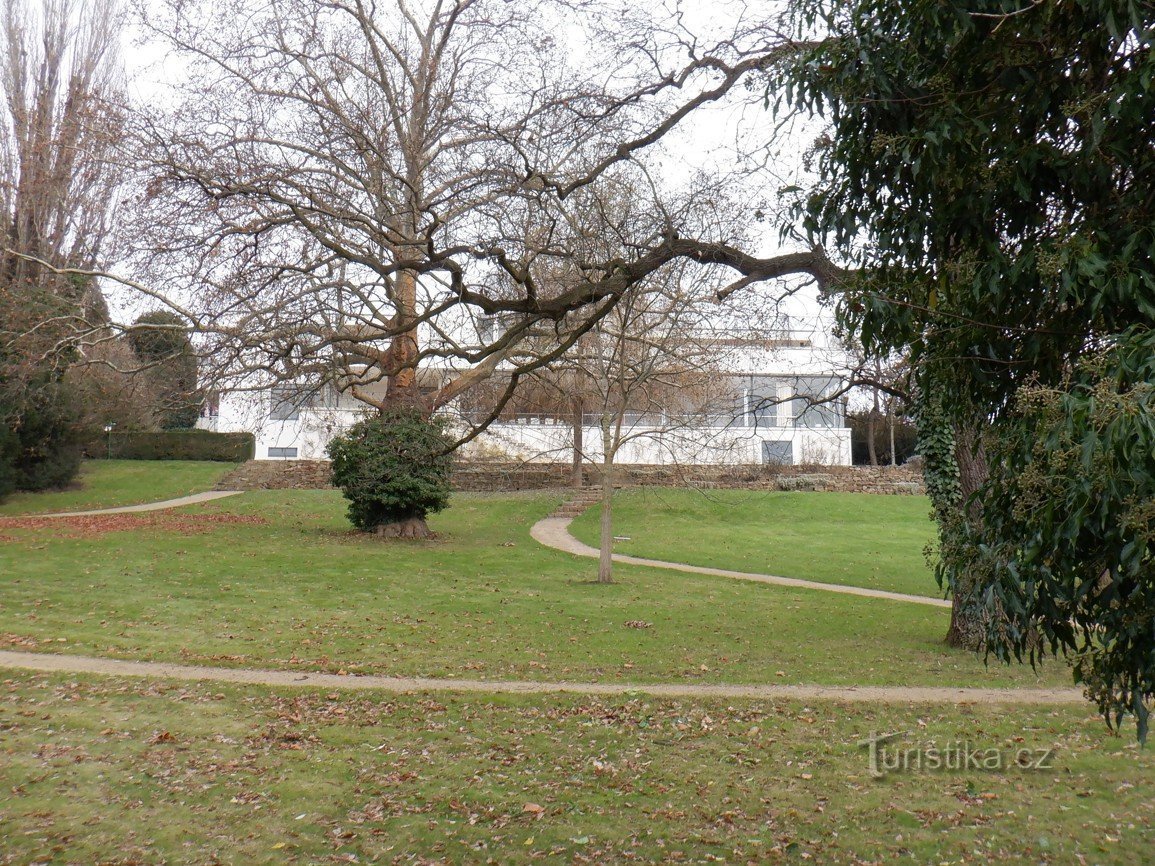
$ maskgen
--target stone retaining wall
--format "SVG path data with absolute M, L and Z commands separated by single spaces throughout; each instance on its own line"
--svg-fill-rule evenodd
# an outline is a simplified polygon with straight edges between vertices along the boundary
M 716 488 L 858 492 L 901 495 L 922 494 L 924 489 L 921 473 L 908 467 L 748 466 L 686 466 L 621 465 L 615 468 L 615 483 L 622 486 L 686 486 Z M 570 464 L 476 462 L 458 464 L 453 476 L 454 489 L 465 491 L 509 491 L 565 488 L 569 486 L 571 474 Z M 250 461 L 239 466 L 217 484 L 218 489 L 245 490 L 272 489 L 329 489 L 329 465 L 327 461 L 290 461 Z M 593 485 L 600 481 L 599 467 L 586 466 L 586 484 Z

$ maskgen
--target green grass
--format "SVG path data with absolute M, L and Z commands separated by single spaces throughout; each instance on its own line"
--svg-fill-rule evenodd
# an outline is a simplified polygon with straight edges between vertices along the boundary
M 614 533 L 632 540 L 617 543 L 615 552 L 704 566 L 798 578 L 927 596 L 942 596 L 922 551 L 935 538 L 926 497 L 838 493 L 764 492 L 734 490 L 704 491 L 644 488 L 624 491 L 614 497 Z M 573 536 L 597 547 L 599 509 L 593 507 L 570 525 Z
M 525 697 L 347 695 L 6 672 L 0 688 L 0 863 L 222 863 L 226 864 L 631 862 L 912 863 L 1147 863 L 1154 843 L 1151 751 L 1136 749 L 1129 730 L 1116 740 L 1082 708 L 919 707 L 822 703 Z M 872 779 L 859 739 L 880 731 L 910 731 L 903 746 L 966 742 L 1010 758 L 1021 749 L 1055 749 L 1050 770 L 900 772 Z
M 101 460 L 84 462 L 79 477 L 69 489 L 40 493 L 18 493 L 6 498 L 0 506 L 0 515 L 14 515 L 96 509 L 162 501 L 208 490 L 225 474 L 233 468 L 232 464 L 203 461 L 166 461 Z
M 1038 678 L 1028 667 L 1003 667 L 943 646 L 949 611 L 917 605 L 762 585 L 623 565 L 611 587 L 593 584 L 597 563 L 540 547 L 529 536 L 528 527 L 559 503 L 556 495 L 457 495 L 449 509 L 431 521 L 441 538 L 425 543 L 391 542 L 349 532 L 338 492 L 266 490 L 183 510 L 181 514 L 229 513 L 262 517 L 267 525 L 218 525 L 193 535 L 165 526 L 72 539 L 59 524 L 33 531 L 0 525 L 0 575 L 0 645 L 61 652 L 243 666 L 447 677 L 753 683 L 1016 685 L 1070 684 L 1063 664 L 1049 664 Z M 626 628 L 633 619 L 653 623 L 649 629 Z M 889 504 L 894 500 L 878 497 L 862 501 Z

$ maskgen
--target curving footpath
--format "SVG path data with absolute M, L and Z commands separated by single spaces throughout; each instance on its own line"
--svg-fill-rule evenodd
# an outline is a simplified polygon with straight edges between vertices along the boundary
M 142 504 L 72 512 L 50 512 L 20 515 L 7 515 L 3 517 L 13 519 L 40 518 L 57 518 L 80 517 L 132 513 L 138 513 L 163 510 L 201 503 L 238 495 L 245 491 L 208 491 L 174 499 Z
M 1081 691 L 1074 689 L 1009 689 L 891 686 L 847 686 L 706 684 L 565 682 L 342 675 L 265 669 L 239 669 L 0 650 L 0 668 L 45 672 L 243 684 L 279 687 L 385 691 L 393 693 L 432 692 L 503 694 L 573 694 L 597 696 L 645 695 L 672 698 L 738 698 L 944 704 L 1056 705 L 1085 703 Z M 617 562 L 787 586 L 929 605 L 950 607 L 949 601 L 925 597 L 768 575 L 721 570 L 615 554 Z M 531 527 L 531 536 L 543 545 L 580 556 L 597 557 L 600 551 L 576 540 L 568 531 L 571 518 L 546 518 Z M 68 517 L 153 511 L 200 503 L 235 495 L 243 491 L 212 491 L 166 501 L 90 511 L 34 515 L 38 517 Z
M 814 590 L 948 608 L 952 605 L 949 600 L 859 587 L 762 574 L 733 571 L 637 557 L 614 553 L 613 560 L 618 562 L 697 574 L 743 580 L 788 587 Z M 551 517 L 537 522 L 531 529 L 531 536 L 542 545 L 580 556 L 597 558 L 600 554 L 598 549 L 585 544 L 571 535 L 568 530 L 572 518 Z
M 1080 691 L 1073 689 L 1017 689 L 921 687 L 766 685 L 638 684 L 622 683 L 525 681 L 344 675 L 259 669 L 236 669 L 108 659 L 80 656 L 0 651 L 0 667 L 51 673 L 80 673 L 112 676 L 338 690 L 375 690 L 395 693 L 432 692 L 504 694 L 574 694 L 598 696 L 620 696 L 643 695 L 672 698 L 739 698 L 945 704 L 988 704 L 1035 705 L 1079 704 L 1085 701 Z

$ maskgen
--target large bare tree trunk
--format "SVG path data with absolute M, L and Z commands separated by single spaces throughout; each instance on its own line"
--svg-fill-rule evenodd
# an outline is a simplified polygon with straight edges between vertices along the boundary
M 424 518 L 412 517 L 401 521 L 377 526 L 375 532 L 378 536 L 386 538 L 415 539 L 431 538 L 433 534 Z
M 959 487 L 966 520 L 972 524 L 982 520 L 982 506 L 973 496 L 985 482 L 988 476 L 987 458 L 976 426 L 959 426 L 955 430 L 955 455 L 959 471 Z M 977 651 L 982 649 L 985 643 L 986 627 L 978 608 L 974 603 L 973 595 L 978 588 L 961 576 L 957 576 L 952 599 L 951 620 L 946 639 L 949 646 Z
M 417 336 L 417 274 L 410 270 L 402 270 L 395 276 L 393 301 L 396 312 L 395 319 L 399 332 L 392 338 L 387 354 L 386 371 L 388 378 L 388 387 L 386 401 L 389 406 L 417 405 L 420 394 L 417 385 L 416 369 L 419 351 Z M 398 248 L 398 256 L 410 255 L 414 245 Z

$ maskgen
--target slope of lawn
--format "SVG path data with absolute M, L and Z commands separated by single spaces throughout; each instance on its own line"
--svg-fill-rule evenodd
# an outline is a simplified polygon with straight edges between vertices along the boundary
M 1151 780 L 1155 754 L 1135 747 L 1132 728 L 1116 740 L 1083 708 L 946 707 L 745 701 L 345 694 L 5 672 L 0 689 L 0 863 L 26 863 L 571 863 L 1149 863 L 1155 840 Z M 1000 765 L 982 770 L 900 770 L 874 779 L 860 740 L 882 731 L 909 733 L 895 742 L 903 748 L 994 750 Z M 1016 761 L 1033 764 L 1047 752 L 1046 769 L 1021 768 Z
M 233 464 L 205 461 L 90 460 L 84 462 L 79 476 L 69 489 L 39 493 L 16 493 L 4 499 L 0 506 L 0 515 L 13 515 L 86 510 L 156 502 L 210 490 L 221 477 L 233 468 Z
M 616 543 L 615 552 L 649 558 L 928 596 L 942 596 L 923 551 L 935 538 L 928 500 L 921 496 L 892 496 L 864 494 L 641 488 L 622 491 L 614 498 L 614 533 L 631 539 Z M 595 506 L 571 523 L 570 533 L 586 543 L 597 547 L 599 510 Z
M 529 526 L 560 502 L 560 495 L 456 495 L 450 508 L 431 521 L 441 538 L 423 543 L 385 541 L 348 530 L 339 493 L 331 491 L 261 491 L 161 515 L 125 515 L 110 521 L 0 521 L 0 647 L 241 666 L 451 677 L 754 683 L 1033 685 L 1040 681 L 1028 667 L 1005 668 L 943 646 L 949 611 L 925 606 L 760 585 L 640 567 L 620 567 L 614 586 L 592 584 L 597 563 L 543 548 L 530 539 Z M 1071 682 L 1064 664 L 1045 667 L 1040 680 L 1049 685 Z

